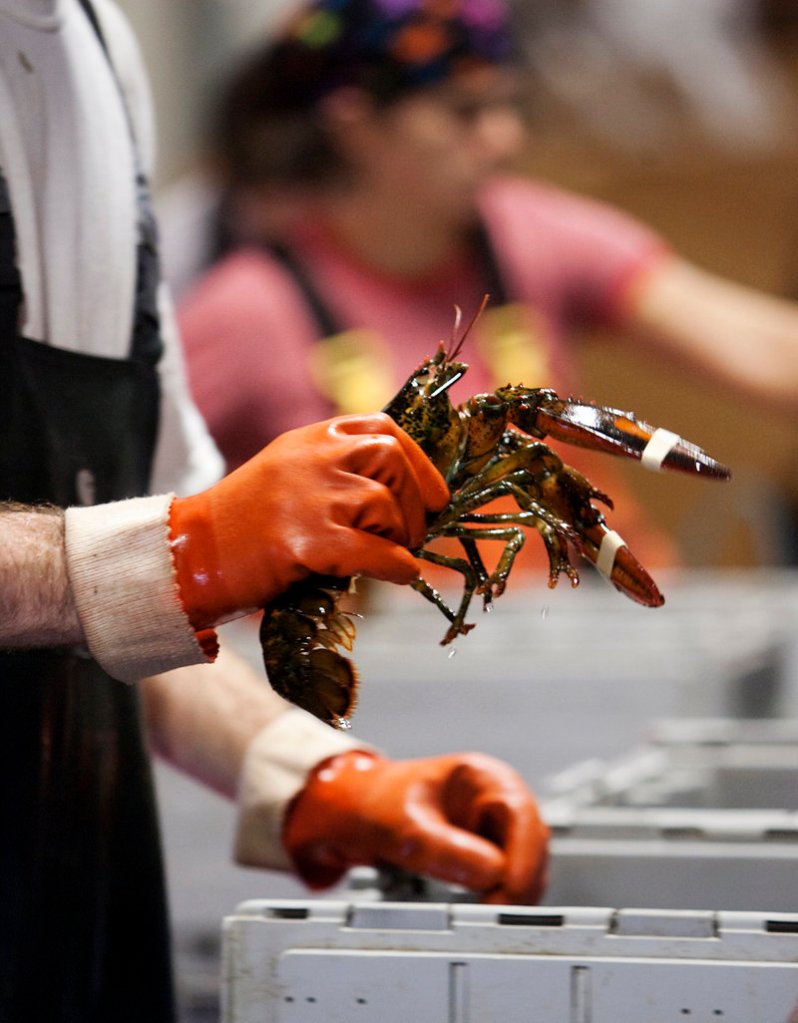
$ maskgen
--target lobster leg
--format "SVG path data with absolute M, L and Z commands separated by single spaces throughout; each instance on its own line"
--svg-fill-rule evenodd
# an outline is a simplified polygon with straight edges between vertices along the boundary
M 499 595 L 504 589 L 503 583 L 509 573 L 514 558 L 525 542 L 524 532 L 518 528 L 484 529 L 469 529 L 458 521 L 437 535 L 458 538 L 470 556 L 468 561 L 425 549 L 414 552 L 418 557 L 463 574 L 464 588 L 460 604 L 456 612 L 451 609 L 440 594 L 425 579 L 419 579 L 410 585 L 440 609 L 451 625 L 440 645 L 447 645 L 458 635 L 467 633 L 473 628 L 473 624 L 465 624 L 465 617 L 475 592 L 485 595 L 485 609 L 491 605 L 493 594 Z M 490 577 L 475 546 L 478 540 L 501 540 L 505 544 L 499 565 Z M 522 513 L 511 513 L 507 521 L 520 524 Z M 498 589 L 492 581 L 498 574 L 503 584 Z M 471 553 L 472 549 L 476 560 L 472 560 Z M 473 521 L 483 521 L 475 516 Z
M 493 591 L 491 587 L 485 588 L 490 576 L 479 551 L 475 538 L 470 535 L 458 538 L 477 577 L 477 583 L 476 592 L 484 595 L 484 607 L 486 611 L 492 602 Z
M 575 574 L 567 555 L 566 541 L 577 542 L 578 536 L 569 523 L 555 511 L 533 498 L 521 484 L 529 483 L 529 471 L 520 467 L 527 452 L 517 455 L 502 454 L 454 492 L 449 508 L 431 525 L 428 539 L 435 536 L 455 536 L 459 538 L 479 579 L 477 591 L 485 597 L 485 607 L 503 591 L 515 557 L 525 541 L 522 529 L 507 529 L 509 525 L 533 527 L 538 530 L 547 548 L 550 564 L 549 586 L 555 585 L 558 574 L 565 572 L 573 578 Z M 505 541 L 505 548 L 493 573 L 488 575 L 477 549 L 476 540 L 500 539 Z M 505 495 L 512 495 L 522 512 L 488 515 L 477 510 L 496 498 Z M 460 530 L 461 523 L 504 524 L 503 530 Z M 535 444 L 535 450 L 544 451 L 562 465 L 561 461 L 545 445 Z
M 494 596 L 500 596 L 505 588 L 506 581 L 516 556 L 525 543 L 525 533 L 517 526 L 533 524 L 522 519 L 522 513 L 507 513 L 505 517 L 476 514 L 462 517 L 461 522 L 486 523 L 508 523 L 517 528 L 505 524 L 499 529 L 482 528 L 478 529 L 470 529 L 460 524 L 452 528 L 446 535 L 458 537 L 463 544 L 469 542 L 476 547 L 476 540 L 500 540 L 504 545 L 497 567 L 490 575 L 484 570 L 475 591 L 485 597 L 485 607 L 489 606 Z
M 478 582 L 477 575 L 468 561 L 424 549 L 414 552 L 417 557 L 461 573 L 464 580 L 463 596 L 456 612 L 451 609 L 438 591 L 425 580 L 421 578 L 410 584 L 414 589 L 437 607 L 451 623 L 440 645 L 446 645 L 451 642 L 459 635 L 466 635 L 475 625 L 465 623 L 465 618 Z
M 567 540 L 578 546 L 577 534 L 563 522 L 553 526 L 548 515 L 545 519 L 536 510 L 522 510 L 517 512 L 489 513 L 476 513 L 462 517 L 464 522 L 486 524 L 513 524 L 537 529 L 544 543 L 549 560 L 549 588 L 556 586 L 560 574 L 567 574 L 573 587 L 578 585 L 578 573 L 572 565 L 568 556 Z M 477 591 L 499 596 L 503 593 L 516 555 L 522 545 L 506 544 L 496 568 Z M 506 529 L 494 533 L 486 528 L 473 532 L 475 538 L 495 538 L 506 533 Z M 531 500 L 521 491 L 516 496 L 519 503 Z

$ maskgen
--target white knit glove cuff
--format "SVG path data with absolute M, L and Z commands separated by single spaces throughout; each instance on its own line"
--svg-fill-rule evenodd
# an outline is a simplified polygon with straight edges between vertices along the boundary
M 70 586 L 87 645 L 94 658 L 113 678 L 128 682 L 181 666 L 208 662 L 181 604 L 169 542 L 169 509 L 174 495 L 168 494 L 85 507 L 68 508 L 65 514 L 65 546 Z
M 308 775 L 320 762 L 338 754 L 354 750 L 370 750 L 369 746 L 336 731 L 302 710 L 291 708 L 261 730 L 249 745 L 243 764 L 238 795 L 239 812 L 234 854 L 237 863 L 247 866 L 276 869 L 293 869 L 293 865 L 282 843 L 282 831 L 285 813 L 289 803 L 304 786 Z

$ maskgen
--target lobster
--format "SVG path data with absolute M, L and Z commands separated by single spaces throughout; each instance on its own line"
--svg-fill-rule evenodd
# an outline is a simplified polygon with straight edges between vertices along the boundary
M 537 529 L 548 555 L 550 588 L 564 575 L 576 586 L 580 577 L 570 558 L 572 550 L 587 560 L 621 592 L 644 606 L 660 607 L 665 601 L 654 581 L 593 502 L 613 508 L 612 500 L 541 441 L 544 437 L 640 461 L 647 468 L 701 475 L 714 480 L 729 480 L 730 469 L 675 434 L 637 419 L 634 414 L 572 398 L 562 399 L 551 389 L 508 385 L 490 393 L 477 395 L 455 408 L 447 390 L 467 372 L 468 364 L 457 359 L 470 330 L 486 303 L 488 296 L 458 340 L 461 313 L 458 308 L 449 348 L 442 341 L 433 356 L 425 358 L 383 410 L 415 440 L 447 481 L 452 495 L 448 506 L 428 523 L 423 546 L 412 552 L 419 558 L 458 572 L 463 578 L 463 595 L 455 609 L 423 577 L 410 585 L 442 612 L 450 624 L 441 642 L 445 645 L 475 627 L 465 621 L 474 594 L 482 596 L 485 609 L 504 591 L 514 560 L 525 541 L 525 529 Z M 315 576 L 296 584 L 265 610 L 259 633 L 266 671 L 274 691 L 334 727 L 347 728 L 356 703 L 358 679 L 356 666 L 337 649 L 352 650 L 356 630 L 350 614 L 340 608 L 341 598 L 350 588 L 351 580 Z M 496 566 L 488 572 L 477 544 L 490 540 L 504 544 Z M 459 557 L 427 549 L 439 537 L 455 537 L 465 556 Z M 480 509 L 500 496 L 512 497 L 516 511 L 489 512 Z

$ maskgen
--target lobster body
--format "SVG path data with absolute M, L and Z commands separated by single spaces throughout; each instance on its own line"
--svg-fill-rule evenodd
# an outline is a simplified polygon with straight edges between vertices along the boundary
M 456 610 L 423 578 L 412 585 L 450 621 L 443 645 L 474 627 L 464 621 L 474 593 L 481 595 L 486 609 L 504 590 L 515 558 L 531 527 L 539 533 L 549 557 L 549 585 L 553 587 L 564 573 L 575 587 L 580 579 L 571 559 L 574 552 L 591 562 L 621 592 L 645 606 L 658 607 L 665 601 L 655 583 L 593 502 L 598 500 L 612 509 L 612 502 L 541 440 L 547 436 L 576 445 L 639 460 L 649 468 L 687 472 L 718 480 L 730 479 L 729 469 L 671 432 L 651 427 L 630 413 L 558 396 L 553 390 L 514 385 L 471 397 L 459 407 L 452 404 L 447 391 L 468 369 L 467 364 L 456 360 L 471 325 L 457 342 L 425 359 L 383 410 L 415 440 L 445 478 L 452 494 L 448 506 L 429 521 L 423 545 L 413 552 L 417 557 L 453 570 L 463 577 L 463 594 Z M 267 674 L 276 692 L 336 727 L 346 727 L 355 705 L 358 680 L 355 668 L 336 648 L 351 650 L 355 630 L 350 618 L 338 608 L 350 581 L 313 578 L 297 584 L 265 612 L 260 634 Z M 487 571 L 478 546 L 487 540 L 503 544 L 495 569 Z M 465 557 L 456 557 L 427 548 L 438 537 L 456 537 Z M 494 512 L 485 508 L 499 497 L 510 497 L 515 510 Z

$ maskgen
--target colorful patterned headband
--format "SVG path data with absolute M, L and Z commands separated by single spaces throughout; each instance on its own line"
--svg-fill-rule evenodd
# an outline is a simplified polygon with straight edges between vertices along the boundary
M 437 83 L 469 68 L 509 62 L 515 55 L 508 24 L 508 13 L 503 0 L 316 0 L 295 15 L 274 44 L 273 55 L 286 103 L 297 108 L 314 102 L 341 86 L 360 86 L 379 101 L 388 101 L 407 91 Z

